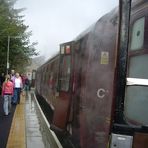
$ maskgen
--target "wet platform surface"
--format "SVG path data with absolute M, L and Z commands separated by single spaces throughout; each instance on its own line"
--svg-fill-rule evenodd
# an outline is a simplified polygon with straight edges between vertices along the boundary
M 25 105 L 25 99 L 24 95 L 23 98 L 21 95 L 21 99 L 20 104 L 17 105 L 16 108 L 13 119 L 10 131 L 8 140 L 7 144 L 7 148 L 25 148 L 26 146 L 26 142 L 25 127 L 25 109 L 24 111 Z
M 47 139 L 43 136 L 44 134 L 42 128 L 43 128 L 41 124 L 41 123 L 37 110 L 36 103 L 33 97 L 32 98 L 30 93 L 29 92 L 26 98 L 26 105 L 25 109 L 26 113 L 26 134 L 27 148 L 38 148 L 36 147 L 43 148 L 47 147 L 49 148 L 51 147 L 49 142 L 47 145 Z
M 0 148 L 4 148 L 6 147 L 9 134 L 9 133 L 11 126 L 12 121 L 14 112 L 15 112 L 15 107 L 17 106 L 12 106 L 11 112 L 12 113 L 7 116 L 4 116 L 3 107 L 3 99 L 4 98 L 0 97 Z
M 13 118 L 8 140 L 7 144 L 7 148 L 62 148 L 62 147 L 55 135 L 50 129 L 50 125 L 48 124 L 46 119 L 41 110 L 35 96 L 33 92 L 30 92 L 25 95 L 22 95 L 21 98 L 20 104 L 17 105 L 16 108 Z

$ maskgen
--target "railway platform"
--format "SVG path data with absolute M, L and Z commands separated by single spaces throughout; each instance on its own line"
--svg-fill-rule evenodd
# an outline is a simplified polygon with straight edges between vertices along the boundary
M 31 91 L 26 94 L 22 94 L 20 104 L 16 105 L 17 106 L 12 106 L 12 111 L 10 115 L 6 116 L 3 115 L 2 106 L 2 98 L 0 101 L 0 108 L 1 106 L 0 113 L 0 147 L 3 148 L 38 148 L 36 147 L 43 148 L 62 148 L 62 146 L 55 135 L 50 129 L 50 126 L 47 121 L 37 101 L 33 91 Z

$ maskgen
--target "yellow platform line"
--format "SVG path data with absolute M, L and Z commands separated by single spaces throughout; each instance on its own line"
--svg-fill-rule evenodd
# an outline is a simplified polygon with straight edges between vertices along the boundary
M 7 145 L 7 147 L 5 148 L 26 148 L 26 142 L 25 127 L 25 96 L 21 95 L 21 98 L 20 103 L 21 104 L 17 105 L 14 115 L 10 131 L 8 140 Z

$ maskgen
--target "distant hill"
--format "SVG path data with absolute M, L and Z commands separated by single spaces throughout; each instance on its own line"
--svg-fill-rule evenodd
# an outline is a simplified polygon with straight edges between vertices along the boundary
M 45 57 L 44 56 L 40 56 L 38 57 L 32 58 L 31 65 L 27 67 L 27 71 L 28 71 L 32 72 L 30 71 L 35 70 L 39 67 L 44 63 L 45 63 Z

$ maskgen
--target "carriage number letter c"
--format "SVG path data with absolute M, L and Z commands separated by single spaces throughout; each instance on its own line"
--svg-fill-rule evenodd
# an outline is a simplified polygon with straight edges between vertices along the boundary
M 101 88 L 99 90 L 98 88 L 97 95 L 98 97 L 102 99 L 103 97 L 104 99 L 105 93 L 105 89 Z

